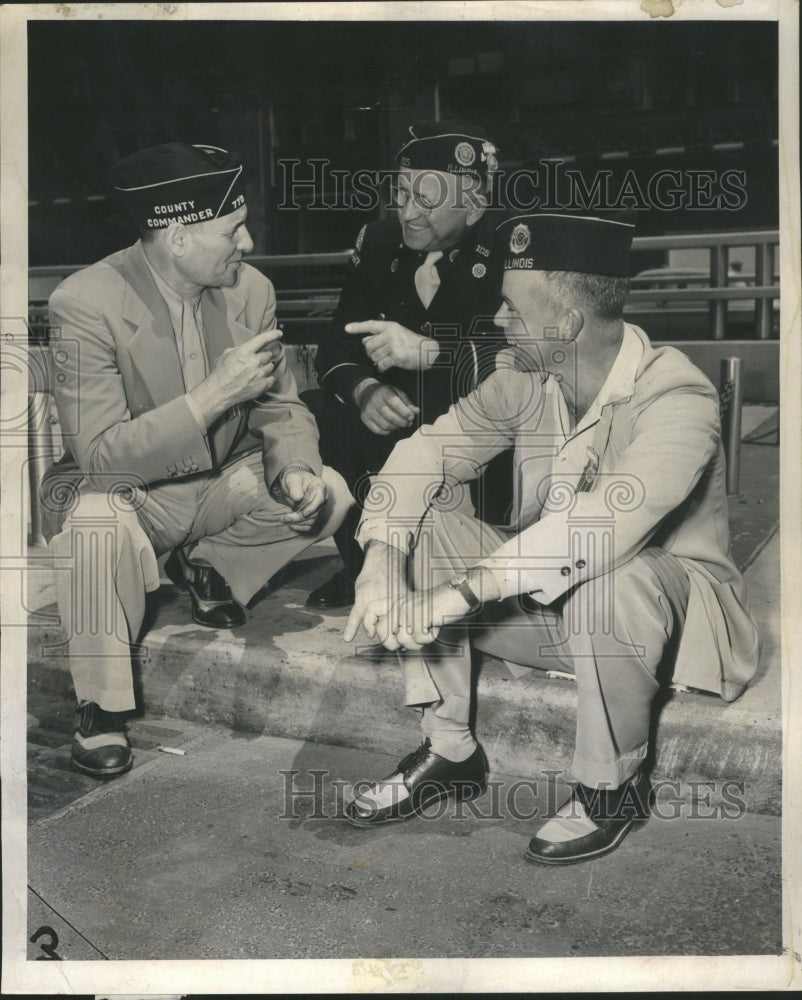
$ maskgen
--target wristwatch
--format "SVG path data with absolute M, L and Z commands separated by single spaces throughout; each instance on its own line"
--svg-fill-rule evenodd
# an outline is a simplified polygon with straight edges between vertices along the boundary
M 469 605 L 468 611 L 471 612 L 478 610 L 482 605 L 482 601 L 477 596 L 468 584 L 468 575 L 465 573 L 453 577 L 449 582 L 449 586 L 455 590 L 457 590 Z

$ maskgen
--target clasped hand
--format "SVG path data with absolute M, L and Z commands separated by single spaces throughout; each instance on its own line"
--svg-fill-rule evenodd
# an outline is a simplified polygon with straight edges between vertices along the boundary
M 448 621 L 457 619 L 467 612 L 467 606 L 461 595 L 447 584 L 420 591 L 411 591 L 399 576 L 390 576 L 395 586 L 390 585 L 387 576 L 379 580 L 369 566 L 367 575 L 364 570 L 356 584 L 355 602 L 343 634 L 345 641 L 352 642 L 361 624 L 369 638 L 375 638 L 389 650 L 418 650 L 436 640 L 443 625 Z
M 439 633 L 442 622 L 433 604 L 434 591 L 407 592 L 396 600 L 388 600 L 388 596 L 370 599 L 364 591 L 357 590 L 356 600 L 343 633 L 345 641 L 352 641 L 361 625 L 370 639 L 376 638 L 387 649 L 392 651 L 400 649 L 417 650 L 434 641 Z

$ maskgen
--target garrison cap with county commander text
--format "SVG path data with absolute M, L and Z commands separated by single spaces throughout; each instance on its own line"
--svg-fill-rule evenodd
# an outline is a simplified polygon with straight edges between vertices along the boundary
M 627 277 L 629 273 L 629 257 L 635 226 L 631 217 L 605 218 L 559 214 L 541 213 L 509 217 L 497 227 L 495 236 L 498 251 L 504 258 L 503 270 L 529 270 L 574 272 L 616 277 Z
M 213 146 L 181 143 L 167 143 L 138 151 L 114 164 L 108 172 L 109 181 L 141 231 L 158 230 L 177 222 L 188 225 L 227 215 L 244 205 L 243 167 L 239 155 Z
M 421 169 L 452 173 L 473 177 L 487 186 L 498 166 L 496 145 L 481 130 L 464 122 L 450 121 L 425 121 L 410 126 L 408 136 L 395 156 L 400 169 Z

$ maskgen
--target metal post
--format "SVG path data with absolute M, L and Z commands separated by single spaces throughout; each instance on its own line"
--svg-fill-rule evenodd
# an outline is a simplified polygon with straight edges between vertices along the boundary
M 756 247 L 755 283 L 759 286 L 769 286 L 773 284 L 774 276 L 774 247 L 770 244 L 761 244 Z M 756 299 L 755 306 L 755 334 L 758 339 L 765 340 L 770 339 L 771 333 L 773 301 L 768 298 Z
M 720 394 L 722 437 L 726 461 L 726 487 L 728 496 L 739 493 L 741 425 L 743 398 L 743 359 L 739 357 L 730 357 L 721 359 L 720 384 Z
M 710 250 L 710 288 L 722 288 L 727 286 L 729 248 L 725 246 L 712 246 Z M 710 322 L 711 338 L 717 340 L 726 339 L 727 301 L 723 299 L 718 299 L 710 302 Z

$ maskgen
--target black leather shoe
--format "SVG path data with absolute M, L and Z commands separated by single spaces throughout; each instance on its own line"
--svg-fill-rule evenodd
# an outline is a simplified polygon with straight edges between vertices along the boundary
M 353 605 L 355 599 L 354 580 L 346 570 L 342 569 L 335 574 L 330 580 L 318 587 L 309 594 L 306 600 L 306 606 L 319 609 L 334 609 Z
M 405 757 L 393 771 L 393 775 L 400 773 L 409 792 L 409 796 L 386 807 L 378 807 L 367 804 L 360 806 L 356 799 L 346 806 L 345 815 L 349 822 L 356 826 L 364 827 L 405 820 L 420 814 L 426 807 L 453 795 L 457 800 L 462 801 L 478 798 L 486 790 L 489 765 L 482 747 L 478 745 L 472 755 L 463 762 L 452 762 L 431 751 L 431 741 L 427 738 L 419 748 Z
M 242 606 L 234 600 L 228 585 L 221 575 L 207 563 L 190 562 L 181 549 L 175 548 L 165 563 L 165 571 L 174 584 L 188 590 L 192 604 L 192 618 L 198 624 L 213 628 L 233 628 L 244 624 L 246 620 L 245 612 Z
M 95 777 L 105 778 L 117 776 L 129 770 L 132 765 L 132 752 L 125 735 L 125 724 L 117 713 L 105 712 L 94 702 L 85 702 L 77 706 L 78 717 L 71 754 L 72 765 L 80 771 Z
M 555 865 L 566 865 L 594 859 L 610 853 L 616 849 L 634 826 L 646 822 L 650 814 L 651 786 L 644 772 L 640 772 L 615 790 L 597 790 L 577 783 L 570 801 L 574 804 L 580 803 L 589 819 L 597 826 L 597 830 L 574 839 L 561 842 L 554 842 L 541 839 L 536 836 L 531 840 L 525 856 L 527 861 Z

